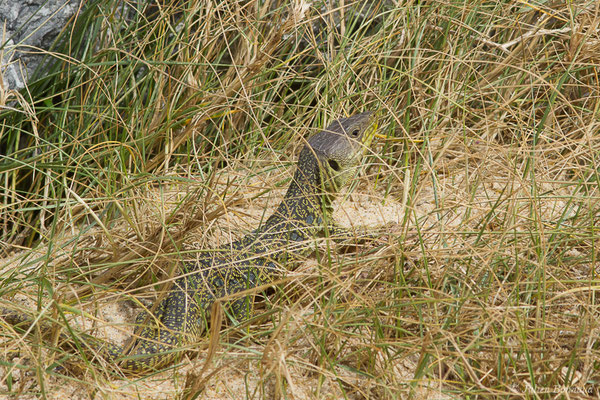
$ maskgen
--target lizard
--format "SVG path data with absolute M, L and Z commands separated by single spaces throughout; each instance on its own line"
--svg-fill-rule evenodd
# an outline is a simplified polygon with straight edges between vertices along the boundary
M 377 129 L 376 116 L 371 112 L 365 112 L 337 120 L 308 139 L 300 152 L 295 173 L 283 199 L 274 212 L 262 225 L 242 238 L 199 256 L 196 260 L 184 263 L 181 274 L 174 282 L 168 294 L 151 315 L 146 311 L 140 312 L 136 319 L 136 329 L 128 345 L 120 346 L 86 334 L 79 336 L 85 345 L 95 349 L 105 359 L 117 363 L 122 370 L 134 373 L 141 373 L 166 366 L 174 362 L 180 353 L 179 349 L 194 343 L 206 330 L 207 314 L 213 304 L 220 299 L 234 297 L 237 293 L 269 283 L 294 256 L 305 255 L 313 251 L 309 244 L 326 229 L 324 216 L 332 213 L 332 201 L 353 176 L 373 138 Z M 243 321 L 249 317 L 251 306 L 249 296 L 245 295 L 229 301 L 228 306 L 236 321 Z M 27 319 L 15 312 L 0 311 L 0 316 L 10 323 L 17 324 Z

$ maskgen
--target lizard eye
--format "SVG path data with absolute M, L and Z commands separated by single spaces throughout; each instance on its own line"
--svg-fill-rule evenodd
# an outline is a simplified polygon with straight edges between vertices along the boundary
M 328 160 L 328 163 L 331 168 L 335 171 L 338 172 L 340 171 L 340 167 L 339 163 L 335 160 Z
M 358 137 L 358 136 L 360 132 L 361 131 L 357 128 L 356 128 L 351 132 L 351 136 L 354 137 Z

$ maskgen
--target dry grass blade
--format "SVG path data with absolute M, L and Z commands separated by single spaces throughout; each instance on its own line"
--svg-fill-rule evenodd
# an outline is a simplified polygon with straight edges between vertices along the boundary
M 243 203 L 243 198 L 239 197 L 231 198 L 208 213 L 202 208 L 197 206 L 197 199 L 192 195 L 182 207 L 177 214 L 172 215 L 166 220 L 164 225 L 158 228 L 142 243 L 136 243 L 135 247 L 128 247 L 107 259 L 92 259 L 92 263 L 107 263 L 116 265 L 90 281 L 91 286 L 81 287 L 66 300 L 71 300 L 76 297 L 84 296 L 90 292 L 93 287 L 102 286 L 116 277 L 129 267 L 131 261 L 155 257 L 161 257 L 160 254 L 167 254 L 177 247 L 191 231 L 195 230 L 224 214 L 230 208 Z M 173 232 L 169 232 L 169 240 L 165 240 L 166 233 L 165 228 L 171 225 L 175 219 L 181 218 L 182 214 L 190 210 L 194 210 L 179 229 Z M 216 199 L 221 197 L 217 194 L 207 196 L 207 199 Z M 176 273 L 175 268 L 170 273 Z M 159 291 L 164 294 L 165 290 Z
M 223 311 L 221 303 L 218 301 L 212 305 L 210 321 L 211 325 L 210 332 L 210 341 L 205 359 L 202 368 L 198 374 L 192 373 L 188 373 L 186 376 L 186 382 L 180 398 L 184 400 L 192 400 L 197 398 L 201 394 L 210 378 L 219 372 L 220 369 L 216 369 L 209 374 L 205 375 L 209 368 L 219 346 L 220 330 L 222 325 L 223 315 Z

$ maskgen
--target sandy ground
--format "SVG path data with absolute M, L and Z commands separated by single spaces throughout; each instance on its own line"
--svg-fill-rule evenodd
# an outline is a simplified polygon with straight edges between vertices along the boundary
M 64 377 L 53 377 L 47 374 L 44 381 L 47 399 L 131 399 L 135 398 L 154 399 L 172 398 L 181 393 L 187 383 L 200 380 L 197 374 L 210 375 L 205 384 L 202 399 L 275 398 L 282 390 L 293 399 L 335 399 L 343 397 L 338 380 L 357 387 L 368 387 L 371 383 L 363 376 L 348 370 L 339 370 L 336 377 L 320 373 L 303 357 L 307 344 L 300 340 L 290 344 L 280 340 L 236 343 L 235 333 L 229 338 L 222 338 L 208 369 L 203 371 L 209 339 L 199 344 L 197 353 L 190 353 L 181 365 L 156 375 L 140 380 L 134 378 L 109 380 L 88 370 L 82 375 L 67 381 Z M 495 173 L 494 183 L 486 184 L 474 195 L 465 189 L 474 175 L 467 176 L 461 167 L 457 168 L 455 158 L 449 157 L 440 161 L 437 166 L 442 173 L 436 176 L 437 194 L 432 187 L 430 172 L 424 172 L 412 213 L 414 222 L 426 230 L 433 226 L 438 235 L 424 236 L 431 252 L 442 251 L 447 256 L 457 253 L 461 247 L 469 244 L 455 241 L 452 247 L 440 239 L 439 232 L 451 232 L 480 220 L 503 191 L 511 177 L 505 173 L 498 173 L 493 160 L 475 166 L 478 176 Z M 334 218 L 341 226 L 357 231 L 372 230 L 401 223 L 406 211 L 404 204 L 406 193 L 399 187 L 410 179 L 406 171 L 395 171 L 398 175 L 398 186 L 391 195 L 386 195 L 384 187 L 375 187 L 363 178 L 353 192 L 336 201 Z M 191 234 L 187 242 L 193 247 L 214 246 L 235 239 L 257 226 L 267 209 L 269 214 L 282 198 L 285 189 L 278 189 L 256 199 L 251 198 L 290 171 L 260 174 L 248 180 L 244 192 L 247 203 L 232 209 L 205 228 Z M 131 323 L 138 309 L 127 301 L 107 301 L 101 308 L 100 318 L 110 324 Z M 557 194 L 552 201 L 539 205 L 541 213 L 548 219 L 564 212 L 566 204 L 558 194 L 569 195 L 558 185 L 546 180 L 540 189 L 553 191 Z M 178 195 L 177 187 L 168 191 L 145 196 L 150 199 L 154 196 L 162 201 L 147 201 L 151 210 L 148 215 L 164 215 L 165 209 L 169 209 Z M 301 337 L 306 309 L 290 309 L 284 316 L 289 317 L 286 328 L 288 336 Z M 393 366 L 398 382 L 410 383 L 418 360 L 418 353 Z M 11 374 L 13 387 L 19 387 L 26 391 L 38 382 L 34 373 L 14 369 Z M 415 398 L 446 398 L 439 391 L 436 383 L 421 382 L 416 388 Z M 95 331 L 98 335 L 122 344 L 128 336 L 128 331 L 109 327 Z M 24 263 L 22 254 L 16 254 L 0 263 L 2 277 Z M 56 259 L 69 256 L 70 243 L 62 247 L 62 251 L 55 249 Z M 33 304 L 31 297 L 20 295 L 13 299 L 29 306 Z M 18 272 L 26 277 L 27 271 L 40 267 L 34 262 L 22 269 Z M 78 317 L 75 322 L 82 328 L 89 327 L 89 321 Z M 221 178 L 222 182 L 234 180 L 244 173 L 234 173 L 230 176 Z M 21 361 L 26 364 L 31 362 L 26 353 L 11 362 Z M 46 250 L 41 249 L 29 254 L 28 259 L 33 260 Z M 313 261 L 299 267 L 299 273 L 315 266 Z M 528 186 L 510 188 L 515 192 L 527 192 Z M 433 265 L 430 272 L 434 275 L 442 272 Z M 2 377 L 8 376 L 6 367 L 0 367 Z M 261 324 L 251 326 L 251 330 L 260 332 Z M 5 348 L 0 357 L 7 357 L 9 351 Z M 62 243 L 68 243 L 73 236 L 63 238 Z M 7 381 L 0 385 L 3 391 L 7 389 Z M 19 344 L 13 344 L 9 349 L 22 348 Z M 19 397 L 23 399 L 36 398 L 32 395 Z M 278 387 L 280 382 L 285 382 L 285 388 Z M 387 240 L 382 233 L 381 242 Z M 518 211 L 515 224 L 519 223 Z M 465 219 L 467 207 L 469 219 Z
M 269 348 L 269 357 L 261 355 L 266 351 L 264 344 L 243 343 L 241 348 L 229 345 L 219 347 L 205 375 L 212 374 L 207 381 L 202 398 L 210 399 L 273 398 L 279 390 L 276 382 L 281 380 L 270 376 L 282 376 L 287 385 L 285 392 L 294 399 L 312 399 L 316 398 L 333 399 L 343 396 L 335 376 L 325 376 L 316 372 L 308 373 L 311 369 L 300 356 L 304 343 L 297 343 L 293 346 L 276 342 Z M 198 374 L 204 366 L 204 355 L 200 349 L 201 356 L 196 357 L 192 353 L 177 367 L 143 380 L 128 379 L 107 381 L 85 373 L 69 382 L 62 377 L 44 376 L 47 399 L 128 399 L 135 398 L 156 399 L 173 398 L 184 388 L 188 374 Z M 207 235 L 205 230 L 193 232 L 187 240 L 189 247 L 198 248 L 217 245 L 236 238 L 257 226 L 260 220 L 273 210 L 285 193 L 285 189 L 276 189 L 265 196 L 250 200 L 247 204 L 232 209 L 212 224 Z M 398 221 L 404 210 L 402 204 L 390 199 L 384 203 L 373 200 L 382 194 L 356 191 L 336 201 L 334 218 L 339 225 L 353 231 L 360 231 Z M 106 322 L 107 327 L 95 330 L 95 334 L 116 343 L 124 343 L 129 336 L 128 329 L 116 329 L 110 326 L 130 323 L 134 320 L 138 309 L 131 301 L 107 301 L 100 307 L 98 318 Z M 18 253 L 0 263 L 0 274 L 4 275 L 17 271 L 23 277 L 40 267 L 35 259 L 44 255 L 47 249 L 41 248 L 23 257 L 25 253 Z M 161 201 L 147 203 L 156 207 L 150 214 L 159 215 L 174 204 L 179 196 L 177 188 L 171 188 L 166 192 L 156 193 L 146 197 L 155 197 Z M 6 368 L 0 367 L 2 376 L 12 376 L 12 388 L 19 387 L 24 391 L 36 384 L 35 374 L 14 369 L 9 375 Z M 249 189 L 244 197 L 251 198 L 276 177 L 259 175 L 247 183 Z M 56 260 L 69 256 L 77 235 L 69 235 L 56 242 L 64 244 L 55 248 Z M 26 307 L 35 307 L 32 295 L 18 294 L 11 300 Z M 398 373 L 408 380 L 415 362 L 407 359 L 405 365 L 397 365 Z M 301 311 L 291 311 L 290 335 L 302 328 L 299 322 L 293 322 L 294 317 L 302 321 Z M 338 371 L 339 375 L 359 386 L 364 379 L 358 375 L 347 371 Z M 92 323 L 84 318 L 75 317 L 73 323 L 81 329 L 92 328 Z M 13 363 L 22 362 L 26 365 L 32 363 L 25 354 L 22 358 L 12 359 Z M 227 175 L 222 181 L 229 181 L 239 177 Z M 315 268 L 313 262 L 306 262 L 306 268 Z M 205 350 L 208 344 L 208 339 L 199 346 Z M 21 399 L 37 398 L 35 395 L 25 396 Z M 3 391 L 7 389 L 7 382 L 2 383 Z M 89 385 L 91 379 L 96 380 L 96 385 Z M 76 382 L 79 378 L 88 384 Z M 261 329 L 253 325 L 252 330 Z

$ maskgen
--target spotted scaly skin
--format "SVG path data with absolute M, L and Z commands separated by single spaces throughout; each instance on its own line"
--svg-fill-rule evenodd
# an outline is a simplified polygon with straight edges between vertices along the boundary
M 143 325 L 133 337 L 133 345 L 123 347 L 103 342 L 95 338 L 84 339 L 88 345 L 92 344 L 105 358 L 118 363 L 121 369 L 136 373 L 159 369 L 175 361 L 181 352 L 180 348 L 195 343 L 205 330 L 207 317 L 214 302 L 223 298 L 229 298 L 237 293 L 266 283 L 279 274 L 290 258 L 312 252 L 311 241 L 323 232 L 323 214 L 331 211 L 331 202 L 339 191 L 354 174 L 376 130 L 375 117 L 370 111 L 335 121 L 326 129 L 311 137 L 300 153 L 296 171 L 284 198 L 272 216 L 260 227 L 240 240 L 225 245 L 184 266 L 182 276 L 177 279 L 168 295 L 157 308 L 152 317 L 143 311 L 136 320 L 136 324 Z M 232 299 L 229 305 L 232 314 L 239 322 L 248 317 L 251 305 L 248 296 Z

